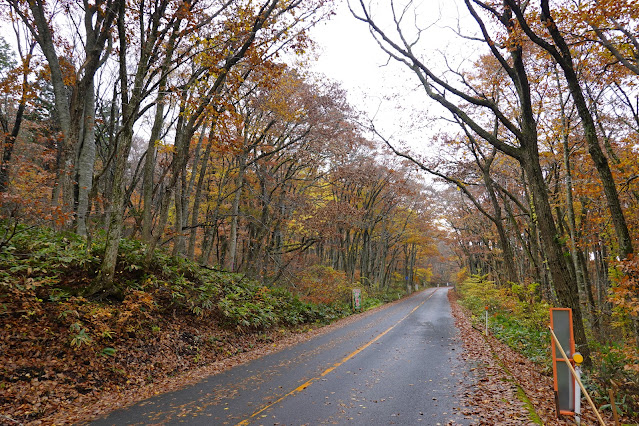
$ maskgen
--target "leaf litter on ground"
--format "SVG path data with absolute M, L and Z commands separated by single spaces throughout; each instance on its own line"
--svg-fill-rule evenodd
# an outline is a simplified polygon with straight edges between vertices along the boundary
M 471 313 L 457 302 L 458 297 L 454 291 L 449 291 L 449 297 L 453 315 L 464 346 L 463 358 L 469 365 L 469 380 L 474 383 L 462 396 L 462 414 L 475 419 L 479 425 L 531 425 L 542 424 L 547 426 L 576 424 L 573 417 L 567 415 L 557 419 L 552 375 L 545 374 L 540 367 L 491 335 L 485 336 L 483 331 L 472 326 Z M 587 426 L 600 424 L 591 408 L 582 403 L 581 423 Z M 603 418 L 609 426 L 615 423 L 611 416 Z
M 111 347 L 100 349 L 88 344 L 70 345 L 58 337 L 64 335 L 56 312 L 47 312 L 46 303 L 38 315 L 4 315 L 0 340 L 0 424 L 58 425 L 84 423 L 116 409 L 125 407 L 155 395 L 178 389 L 238 365 L 327 332 L 383 307 L 348 317 L 321 328 L 298 327 L 293 329 L 275 328 L 271 330 L 239 333 L 212 322 L 177 316 L 156 318 L 157 329 L 148 331 L 144 337 L 131 332 L 131 338 L 114 341 Z M 542 373 L 539 367 L 491 336 L 486 337 L 471 324 L 469 313 L 457 303 L 455 294 L 451 290 L 449 297 L 455 322 L 464 345 L 463 359 L 468 363 L 468 379 L 472 384 L 462 396 L 461 414 L 476 425 L 566 425 L 575 424 L 571 418 L 556 419 L 552 377 Z M 597 425 L 595 414 L 586 406 L 582 415 L 582 425 Z M 607 417 L 606 424 L 613 424 L 612 419 Z

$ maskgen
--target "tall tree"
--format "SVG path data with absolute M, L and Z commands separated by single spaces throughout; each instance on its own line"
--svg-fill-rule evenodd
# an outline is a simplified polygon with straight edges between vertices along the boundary
M 499 100 L 471 87 L 462 90 L 441 77 L 424 62 L 416 51 L 422 33 L 418 30 L 415 40 L 410 40 L 403 27 L 408 12 L 395 10 L 395 3 L 391 2 L 393 20 L 394 38 L 372 17 L 369 6 L 360 0 L 357 11 L 353 11 L 356 17 L 367 24 L 380 45 L 388 54 L 408 67 L 418 78 L 427 96 L 441 105 L 479 137 L 500 151 L 518 161 L 525 173 L 532 196 L 535 214 L 553 283 L 557 296 L 562 304 L 573 309 L 575 321 L 575 338 L 580 350 L 589 358 L 589 352 L 572 265 L 567 264 L 563 246 L 557 238 L 558 232 L 549 199 L 548 191 L 540 163 L 538 134 L 530 82 L 526 62 L 526 54 L 517 23 L 509 7 L 495 7 L 479 1 L 465 0 L 466 7 L 478 26 L 483 42 L 508 76 L 516 97 L 518 110 L 515 117 L 509 118 L 510 111 L 501 110 Z M 492 121 L 497 120 L 506 131 L 501 135 L 496 135 L 481 122 L 482 117 L 475 114 L 469 108 L 452 101 L 456 98 L 462 103 L 475 107 L 488 114 Z M 478 5 L 493 21 L 506 36 L 503 42 L 490 35 L 490 28 L 473 5 Z M 463 78 L 460 84 L 468 84 Z
M 191 5 L 183 4 L 175 4 L 168 0 L 157 3 L 153 6 L 140 3 L 135 17 L 143 27 L 138 35 L 139 55 L 135 64 L 135 74 L 130 82 L 129 56 L 132 47 L 129 43 L 131 37 L 126 5 L 124 1 L 118 4 L 117 23 L 119 46 L 118 64 L 120 89 L 120 101 L 122 113 L 115 150 L 113 154 L 114 161 L 113 168 L 112 191 L 109 208 L 111 212 L 108 225 L 106 247 L 98 278 L 88 291 L 92 294 L 108 294 L 116 291 L 113 285 L 119 247 L 125 211 L 126 191 L 124 179 L 129 155 L 133 139 L 133 128 L 140 115 L 141 104 L 149 94 L 154 82 L 157 71 L 153 72 L 156 65 L 156 55 L 160 52 L 164 53 L 162 47 L 174 32 L 187 30 L 180 25 Z
M 117 12 L 116 2 L 109 0 L 102 2 L 92 2 L 85 0 L 81 3 L 71 3 L 65 7 L 42 0 L 23 2 L 16 0 L 7 0 L 11 7 L 31 33 L 46 59 L 48 65 L 55 98 L 55 107 L 62 133 L 57 183 L 53 196 L 54 203 L 61 202 L 63 209 L 74 216 L 75 230 L 82 235 L 86 235 L 86 218 L 89 202 L 89 193 L 92 188 L 95 156 L 95 76 L 98 70 L 105 62 L 109 56 L 112 37 L 112 28 Z M 63 46 L 58 45 L 61 35 L 57 30 L 61 14 L 73 28 L 77 28 L 76 35 L 83 34 L 84 38 L 78 42 L 82 45 L 82 57 L 68 57 Z
M 8 188 L 9 172 L 9 167 L 14 150 L 15 144 L 20 131 L 29 99 L 33 96 L 33 90 L 29 82 L 29 78 L 32 73 L 31 65 L 33 52 L 35 45 L 35 41 L 29 40 L 28 52 L 24 50 L 19 34 L 17 33 L 19 57 L 21 62 L 19 66 L 13 58 L 12 50 L 6 41 L 0 37 L 0 92 L 4 98 L 3 107 L 0 111 L 0 128 L 4 137 L 2 148 L 2 157 L 0 161 L 0 192 L 6 192 Z M 17 91 L 18 97 L 14 98 Z
M 586 97 L 580 85 L 571 49 L 552 16 L 548 0 L 540 0 L 541 13 L 539 18 L 551 37 L 552 43 L 543 38 L 535 32 L 518 3 L 513 0 L 506 0 L 507 7 L 513 10 L 520 25 L 527 36 L 536 44 L 549 53 L 562 69 L 570 92 L 581 120 L 590 155 L 594 163 L 602 183 L 608 206 L 617 236 L 620 255 L 624 258 L 634 252 L 631 238 L 621 206 L 614 178 L 607 158 L 602 151 L 598 136 L 594 118 L 588 106 Z

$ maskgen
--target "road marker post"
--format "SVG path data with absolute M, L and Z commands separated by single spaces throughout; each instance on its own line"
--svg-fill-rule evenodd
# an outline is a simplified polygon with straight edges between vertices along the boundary
M 361 293 L 361 289 L 357 288 L 353 288 L 355 289 L 352 289 L 352 306 L 353 310 L 356 310 L 361 311 L 361 304 L 362 300 Z
M 575 383 L 567 366 L 562 359 L 557 345 L 554 340 L 551 340 L 554 388 L 558 419 L 560 415 L 575 415 Z M 574 335 L 572 325 L 572 310 L 569 308 L 550 308 L 550 328 L 557 337 L 559 344 L 567 353 L 571 355 L 575 353 Z M 568 357 L 569 362 L 572 363 L 572 358 Z
M 488 336 L 488 313 L 489 307 L 487 306 L 485 306 L 485 335 Z
M 581 375 L 582 371 L 580 366 L 583 361 L 583 356 L 577 352 L 573 354 L 573 360 L 575 364 L 575 370 L 576 374 L 575 379 L 575 399 L 574 403 L 575 409 L 575 420 L 578 426 L 581 424 L 581 387 L 577 386 L 577 382 L 581 381 Z

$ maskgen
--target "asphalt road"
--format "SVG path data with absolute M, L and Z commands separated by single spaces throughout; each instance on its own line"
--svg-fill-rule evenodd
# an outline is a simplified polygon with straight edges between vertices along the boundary
M 385 308 L 364 314 L 356 320 L 312 339 L 210 377 L 193 386 L 149 399 L 125 410 L 119 410 L 91 424 L 100 425 L 162 424 L 223 425 L 305 425 L 338 424 L 376 425 L 403 424 L 445 425 L 453 419 L 459 424 L 465 423 L 454 408 L 459 407 L 458 396 L 465 386 L 461 342 L 455 337 L 456 331 L 447 298 L 447 288 L 426 290 Z

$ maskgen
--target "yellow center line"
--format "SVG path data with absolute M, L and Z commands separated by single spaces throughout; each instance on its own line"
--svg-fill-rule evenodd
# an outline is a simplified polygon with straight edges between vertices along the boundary
M 306 389 L 314 382 L 325 376 L 337 368 L 374 343 L 389 332 L 413 313 L 435 294 L 436 290 L 434 290 L 430 295 L 401 319 L 393 325 L 371 340 L 325 370 L 317 377 L 312 378 L 270 404 L 267 405 L 255 412 L 248 418 L 236 424 L 236 426 L 244 426 L 249 425 L 251 420 L 260 414 L 287 398 Z

